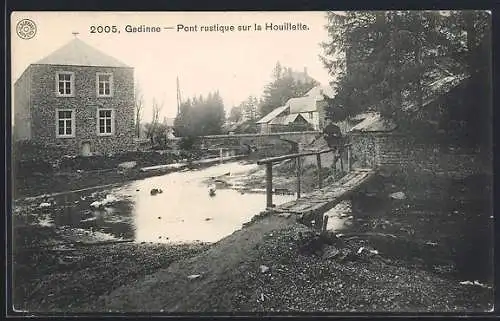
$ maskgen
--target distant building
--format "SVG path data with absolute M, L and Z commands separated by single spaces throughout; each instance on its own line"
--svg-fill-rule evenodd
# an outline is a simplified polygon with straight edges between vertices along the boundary
M 302 83 L 306 83 L 316 81 L 310 76 L 309 75 L 306 67 L 304 67 L 303 71 L 294 71 L 290 69 L 288 69 L 291 75 L 295 81 Z
M 272 121 L 273 121 L 279 116 L 285 116 L 289 115 L 289 107 L 287 106 L 282 106 L 275 109 L 255 123 L 260 127 L 260 133 L 265 134 L 271 133 L 272 129 Z
M 29 65 L 14 85 L 14 139 L 19 140 L 27 140 L 43 144 L 62 148 L 67 154 L 88 156 L 92 154 L 105 154 L 125 151 L 133 148 L 134 134 L 134 69 L 75 38 L 67 44 L 40 61 Z
M 333 98 L 336 92 L 329 86 L 317 86 L 313 88 L 302 97 L 298 97 L 289 99 L 284 106 L 279 107 L 263 117 L 256 123 L 260 125 L 261 133 L 268 133 L 274 131 L 272 127 L 280 126 L 282 129 L 284 125 L 296 126 L 308 127 L 314 130 L 321 130 L 325 123 L 325 118 L 326 114 L 325 109 L 328 104 L 324 97 Z

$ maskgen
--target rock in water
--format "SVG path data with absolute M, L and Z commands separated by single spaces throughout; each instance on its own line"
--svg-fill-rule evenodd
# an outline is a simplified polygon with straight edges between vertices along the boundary
M 159 194 L 163 192 L 162 190 L 158 188 L 155 188 L 151 190 L 150 193 L 152 195 L 154 195 Z
M 209 185 L 209 195 L 211 196 L 215 196 L 216 188 L 217 187 L 213 184 Z
M 406 199 L 406 197 L 405 193 L 401 192 L 396 192 L 389 195 L 389 197 L 393 199 L 401 200 Z
M 124 162 L 119 164 L 118 167 L 118 168 L 123 169 L 131 169 L 135 167 L 136 167 L 137 163 L 136 161 L 130 161 L 128 162 Z

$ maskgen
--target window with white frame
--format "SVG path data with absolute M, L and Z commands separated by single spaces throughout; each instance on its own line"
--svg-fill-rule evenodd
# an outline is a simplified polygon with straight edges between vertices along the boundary
M 98 134 L 101 135 L 112 135 L 114 132 L 114 113 L 112 109 L 98 109 L 98 116 L 97 114 L 98 122 Z
M 58 96 L 74 96 L 74 73 L 72 72 L 57 72 L 56 75 L 56 82 L 57 92 L 56 92 Z
M 75 129 L 74 110 L 56 110 L 56 137 L 75 137 Z
M 97 81 L 96 79 L 97 87 L 97 96 L 102 97 L 108 97 L 112 96 L 113 90 L 113 78 L 111 73 L 97 73 Z

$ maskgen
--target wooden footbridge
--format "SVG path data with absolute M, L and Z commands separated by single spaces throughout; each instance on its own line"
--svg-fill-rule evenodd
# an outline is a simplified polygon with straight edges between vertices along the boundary
M 304 223 L 314 220 L 322 225 L 326 224 L 323 220 L 322 215 L 343 200 L 349 197 L 364 184 L 377 174 L 374 169 L 358 168 L 353 170 L 351 167 L 351 145 L 347 144 L 337 149 L 332 149 L 287 155 L 259 160 L 257 164 L 262 165 L 266 165 L 266 209 L 278 213 L 287 213 L 298 216 Z M 272 202 L 273 187 L 272 186 L 272 168 L 273 164 L 289 159 L 295 159 L 297 172 L 297 199 L 293 201 L 275 207 Z M 301 158 L 307 156 L 316 155 L 318 171 L 318 183 L 319 189 L 305 196 L 301 197 Z M 343 153 L 347 153 L 347 173 L 337 181 L 327 186 L 323 187 L 323 182 L 321 160 L 321 155 L 327 153 L 334 153 L 333 167 L 335 167 L 337 162 L 341 160 L 341 169 L 343 172 Z

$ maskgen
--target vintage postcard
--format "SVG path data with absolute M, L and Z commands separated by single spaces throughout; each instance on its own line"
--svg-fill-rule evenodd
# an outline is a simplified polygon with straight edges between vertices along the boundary
M 166 314 L 188 312 L 252 313 L 257 312 L 491 312 L 493 308 L 492 114 L 491 12 L 485 11 L 447 11 L 225 12 L 13 12 L 10 18 L 12 121 L 12 302 L 14 311 L 30 314 L 136 312 Z

